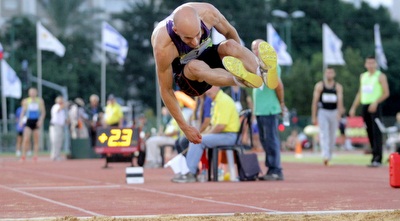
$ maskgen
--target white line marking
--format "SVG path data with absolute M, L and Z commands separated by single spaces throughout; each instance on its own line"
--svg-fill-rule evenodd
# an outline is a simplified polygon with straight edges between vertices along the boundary
M 77 190 L 94 189 L 106 189 L 115 188 L 119 188 L 122 186 L 120 185 L 99 185 L 97 186 L 68 186 L 46 187 L 14 187 L 14 189 L 21 190 Z
M 60 178 L 72 180 L 82 181 L 87 182 L 100 184 L 98 183 L 104 183 L 104 182 L 88 179 L 79 178 L 63 175 L 56 174 L 43 172 L 39 172 L 30 170 L 25 170 L 8 167 L 2 167 L 4 168 L 16 171 L 25 173 L 29 173 L 31 174 L 33 173 L 43 175 Z
M 104 216 L 101 214 L 86 210 L 82 208 L 74 206 L 60 202 L 43 197 L 33 194 L 12 188 L 2 185 L 0 185 L 3 189 L 8 189 L 6 190 L 12 191 L 35 198 L 41 200 L 52 203 L 57 205 L 62 206 L 80 211 L 86 213 L 90 215 L 97 216 Z
M 251 214 L 258 215 L 325 215 L 334 214 L 355 213 L 364 213 L 385 212 L 393 212 L 397 210 L 335 210 L 333 211 L 305 211 L 283 212 L 258 212 L 252 213 L 248 212 L 242 213 L 218 213 L 196 214 L 170 214 L 168 215 L 179 217 L 200 217 L 205 216 L 203 217 L 218 216 L 239 216 L 243 215 L 243 216 Z M 158 218 L 166 216 L 164 215 L 139 215 L 135 216 L 113 216 L 113 218 Z
M 259 213 L 260 214 L 282 215 L 289 214 L 303 214 L 316 215 L 329 214 L 352 213 L 357 213 L 380 212 L 392 212 L 396 210 L 344 210 L 322 211 L 289 211 L 287 212 L 274 210 L 242 204 L 232 203 L 201 198 L 194 197 L 181 194 L 177 194 L 155 190 L 137 187 L 127 186 L 119 186 L 123 188 L 134 189 L 149 192 L 172 196 L 213 203 L 234 206 L 254 209 L 264 211 Z M 89 213 L 90 214 L 100 216 L 105 216 L 100 214 L 99 214 L 66 204 L 48 199 L 15 189 L 13 189 L 0 185 L 4 188 L 37 198 L 57 204 L 65 206 Z M 88 179 L 82 179 L 69 176 L 65 175 L 56 175 L 49 173 L 30 171 L 36 173 L 40 174 L 68 179 L 85 181 L 94 183 L 107 184 L 113 187 L 113 183 L 99 181 Z M 236 214 L 247 214 L 245 213 L 217 213 L 215 214 L 171 214 L 174 216 L 232 216 Z M 160 217 L 159 215 L 141 215 L 137 216 L 112 216 L 115 218 L 123 218 Z M 25 172 L 25 171 L 6 167 L 9 169 Z M 77 217 L 80 218 L 91 218 L 89 217 Z
M 199 201 L 203 201 L 213 203 L 232 206 L 241 207 L 259 210 L 261 211 L 272 212 L 277 212 L 279 211 L 264 208 L 258 207 L 242 204 L 233 203 L 220 201 L 208 199 L 201 198 L 195 197 L 179 194 L 172 193 L 155 190 L 148 189 L 144 188 L 128 186 L 125 186 L 125 188 L 141 190 L 143 191 L 155 193 L 172 196 L 177 197 L 185 198 Z
M 232 203 L 226 202 L 207 199 L 194 197 L 180 194 L 177 194 L 166 192 L 154 190 L 143 188 L 126 186 L 124 187 L 131 188 L 143 191 L 156 193 L 166 195 L 177 197 L 185 198 L 199 201 L 203 201 L 213 203 L 232 206 L 248 208 L 267 212 L 277 212 L 276 210 L 272 210 L 264 208 L 258 207 L 242 204 Z M 88 181 L 86 182 L 99 183 L 108 184 L 112 185 L 112 183 L 106 183 L 99 181 L 88 179 L 81 179 L 69 176 L 63 175 L 56 175 L 48 173 L 31 171 L 32 172 L 39 174 L 47 175 L 50 176 L 61 177 L 66 179 L 83 180 Z M 15 170 L 23 172 L 27 172 L 26 170 L 22 170 L 6 167 L 9 169 Z
M 215 216 L 219 217 L 240 216 L 245 216 L 250 214 L 253 215 L 264 215 L 262 214 L 269 215 L 320 215 L 339 214 L 364 213 L 387 212 L 393 212 L 397 210 L 336 210 L 334 211 L 304 211 L 282 212 L 270 212 L 248 213 L 218 213 L 196 214 L 170 214 L 167 216 L 176 217 L 210 217 Z M 108 218 L 125 219 L 137 219 L 154 218 L 158 218 L 162 219 L 166 215 L 137 215 L 133 216 L 112 216 Z M 28 220 L 45 220 L 50 219 L 52 220 L 60 217 L 39 217 L 37 218 L 31 218 Z M 27 220 L 23 219 L 17 218 L 19 219 L 0 219 L 0 221 L 6 220 L 9 221 L 14 221 Z M 94 217 L 75 217 L 78 219 L 91 219 Z

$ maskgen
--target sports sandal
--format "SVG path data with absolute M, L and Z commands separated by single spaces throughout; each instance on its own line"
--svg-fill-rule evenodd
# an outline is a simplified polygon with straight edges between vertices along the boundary
M 261 77 L 246 70 L 242 62 L 238 59 L 234 57 L 230 56 L 225 56 L 222 60 L 222 62 L 226 70 L 230 72 L 233 75 L 241 82 L 246 86 L 249 87 L 254 88 L 258 88 L 262 86 L 263 82 Z
M 272 46 L 266 42 L 261 42 L 258 47 L 259 54 L 259 58 L 262 63 L 260 65 L 261 70 L 262 74 L 262 78 L 267 87 L 271 89 L 275 89 L 278 85 L 278 74 L 276 69 L 277 67 L 277 56 L 276 52 Z

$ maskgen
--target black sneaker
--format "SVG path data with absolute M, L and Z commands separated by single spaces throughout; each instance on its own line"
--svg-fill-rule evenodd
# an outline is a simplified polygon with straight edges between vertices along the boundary
M 260 179 L 258 180 L 269 181 L 280 181 L 284 180 L 283 174 L 267 174 L 258 178 Z
M 188 183 L 197 182 L 196 176 L 190 173 L 186 173 L 188 174 L 184 174 L 173 178 L 171 181 L 177 183 Z
M 375 162 L 370 163 L 372 164 L 367 165 L 367 167 L 374 168 L 380 167 L 383 165 L 379 162 L 373 161 Z

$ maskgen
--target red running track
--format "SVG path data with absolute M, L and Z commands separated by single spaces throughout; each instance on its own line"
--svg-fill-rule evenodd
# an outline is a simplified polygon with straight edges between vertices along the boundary
M 110 169 L 103 169 L 104 161 L 100 159 L 88 160 L 73 160 L 53 162 L 41 157 L 37 163 L 30 161 L 21 163 L 12 158 L 0 158 L 0 219 L 73 216 L 80 217 L 103 216 L 133 216 L 175 214 L 196 214 L 269 213 L 314 212 L 318 213 L 366 210 L 387 210 L 400 209 L 400 189 L 391 188 L 389 184 L 389 175 L 387 166 L 379 168 L 369 168 L 362 166 L 343 166 L 335 165 L 328 167 L 312 164 L 283 163 L 285 181 L 225 182 L 214 182 L 183 184 L 170 183 L 173 174 L 171 169 L 144 169 L 145 184 L 125 184 L 125 167 L 130 165 L 126 163 L 118 163 L 110 164 Z

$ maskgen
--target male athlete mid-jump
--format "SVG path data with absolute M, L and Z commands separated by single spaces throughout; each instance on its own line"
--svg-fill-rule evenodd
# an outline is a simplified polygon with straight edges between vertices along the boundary
M 259 59 L 251 51 L 240 44 L 240 39 L 236 30 L 214 6 L 208 3 L 187 3 L 176 8 L 172 14 L 158 24 L 154 30 L 151 38 L 161 96 L 166 106 L 190 142 L 201 143 L 201 135 L 197 129 L 186 122 L 182 114 L 173 90 L 173 78 L 181 91 L 191 96 L 201 95 L 213 85 L 218 86 L 226 86 L 237 85 L 256 88 L 262 86 L 263 82 L 270 88 L 275 88 L 278 84 L 276 52 L 268 43 L 264 42 L 259 47 Z M 212 27 L 226 37 L 226 40 L 217 45 L 213 45 L 211 39 L 211 31 Z

